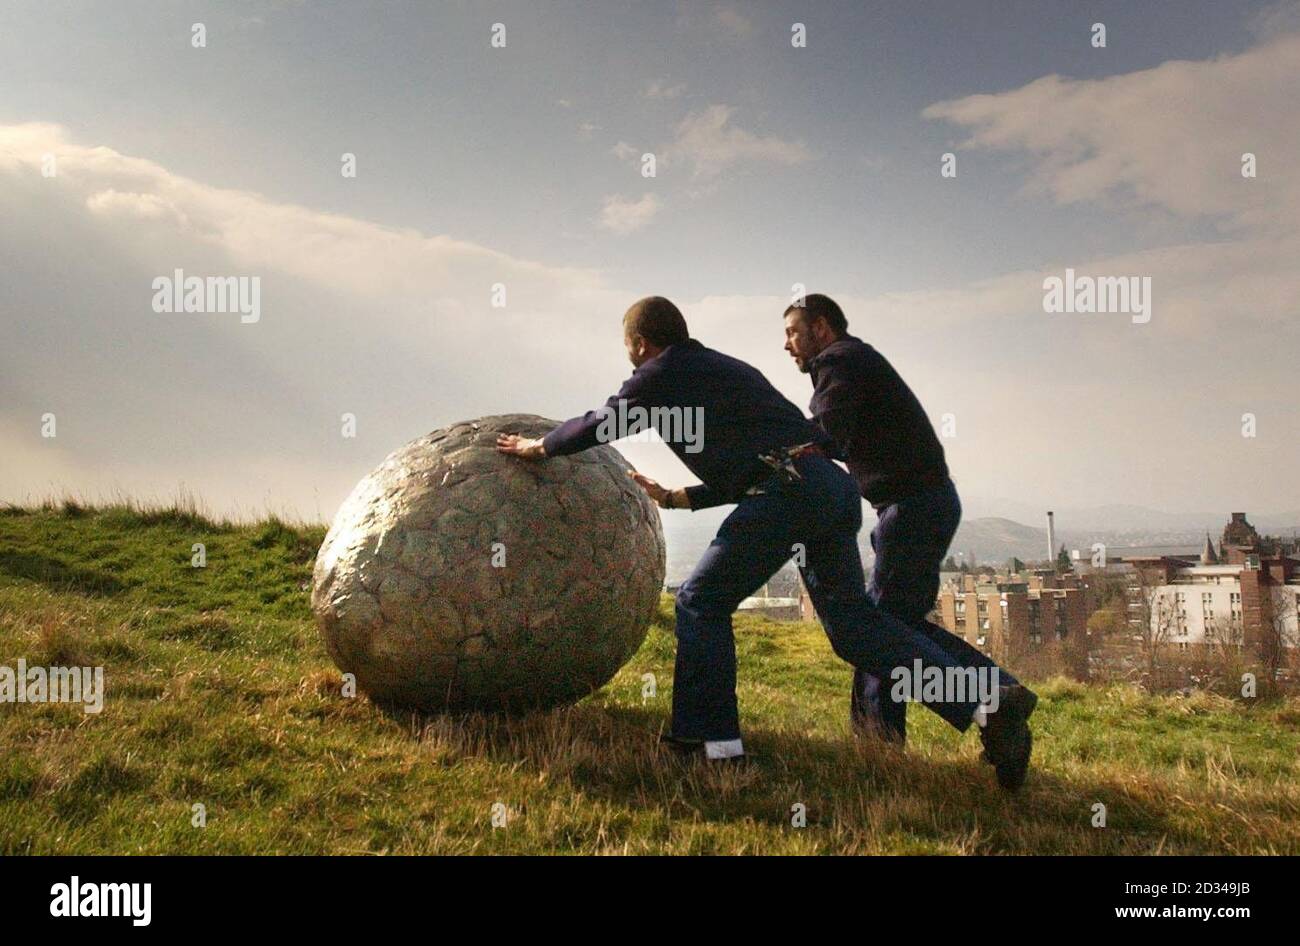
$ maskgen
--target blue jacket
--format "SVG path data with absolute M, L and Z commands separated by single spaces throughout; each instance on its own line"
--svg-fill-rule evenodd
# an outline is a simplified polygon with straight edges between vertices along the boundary
M 828 346 L 808 364 L 815 391 L 809 408 L 818 424 L 837 442 L 837 455 L 846 460 L 849 471 L 856 478 L 862 496 L 878 509 L 947 482 L 949 473 L 942 447 L 920 402 L 887 360 L 871 346 L 848 334 Z
M 696 443 L 684 442 L 663 419 L 672 416 L 661 410 L 658 433 L 703 485 L 686 488 L 693 510 L 739 501 L 746 490 L 772 473 L 758 455 L 771 449 L 813 442 L 830 448 L 830 438 L 809 420 L 754 367 L 691 340 L 672 345 L 639 367 L 604 407 L 567 421 L 547 434 L 543 442 L 548 457 L 575 453 L 611 439 L 636 433 L 636 429 L 619 430 L 609 438 L 610 417 L 635 417 L 635 409 L 679 409 L 678 418 L 690 411 L 702 435 Z

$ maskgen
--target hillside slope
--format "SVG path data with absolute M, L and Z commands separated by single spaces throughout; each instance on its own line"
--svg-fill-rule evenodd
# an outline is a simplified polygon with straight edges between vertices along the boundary
M 1279 703 L 1248 708 L 1215 697 L 1153 698 L 1125 688 L 1095 690 L 1062 681 L 1046 682 L 1036 722 L 1038 764 L 1025 791 L 1010 799 L 997 789 L 971 732 L 961 737 L 915 707 L 907 754 L 850 738 L 846 721 L 848 669 L 834 657 L 817 625 L 738 621 L 742 716 L 754 762 L 744 770 L 719 770 L 669 757 L 655 746 L 670 705 L 673 644 L 668 600 L 643 649 L 607 688 L 572 708 L 517 718 L 387 716 L 364 698 L 342 698 L 340 675 L 325 655 L 306 607 L 310 562 L 324 531 L 270 521 L 248 526 L 217 525 L 184 510 L 86 509 L 0 510 L 0 664 L 102 665 L 109 695 L 98 716 L 71 705 L 0 704 L 0 853 L 486 853 L 491 852 L 932 853 L 1300 853 L 1300 705 Z M 207 544 L 207 568 L 189 565 L 194 542 Z M 1090 826 L 1097 802 L 1107 805 L 1108 827 Z M 643 673 L 657 677 L 657 694 L 643 701 Z M 792 827 L 792 806 L 806 805 L 807 827 Z M 194 827 L 196 805 L 204 806 L 206 827 Z M 491 824 L 498 803 L 506 825 Z

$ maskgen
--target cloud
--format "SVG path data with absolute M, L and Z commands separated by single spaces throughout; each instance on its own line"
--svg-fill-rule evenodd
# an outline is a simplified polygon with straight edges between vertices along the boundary
M 124 193 L 110 188 L 93 194 L 86 199 L 86 206 L 94 215 L 109 216 L 117 214 L 148 219 L 157 219 L 170 218 L 177 224 L 184 226 L 188 223 L 184 215 L 171 201 L 154 194 Z
M 648 193 L 634 201 L 618 195 L 604 197 L 599 222 L 600 226 L 619 235 L 625 235 L 644 227 L 655 217 L 661 208 L 661 202 L 654 194 Z
M 615 389 L 625 373 L 617 323 L 631 298 L 589 270 L 542 265 L 470 242 L 278 202 L 252 192 L 208 186 L 147 160 L 79 142 L 56 124 L 0 125 L 0 258 L 5 260 L 4 292 L 0 294 L 0 428 L 22 439 L 6 456 L 23 458 L 23 465 L 0 463 L 0 493 L 19 496 L 59 488 L 169 496 L 181 481 L 221 509 L 257 501 L 328 516 L 358 477 L 396 445 L 437 426 L 485 414 L 521 411 L 562 417 L 591 406 L 596 392 Z M 262 284 L 262 321 L 245 326 L 236 314 L 156 314 L 151 308 L 153 278 L 178 268 L 188 275 L 258 275 Z M 41 440 L 39 418 L 47 411 L 59 417 L 57 443 Z M 339 437 L 339 418 L 346 411 L 358 416 L 357 440 Z M 57 176 L 41 176 L 45 154 L 57 156 Z M 492 307 L 493 286 L 506 287 L 506 308 Z M 603 354 L 593 374 L 592 344 Z
M 665 100 L 676 99 L 685 93 L 687 89 L 686 83 L 670 85 L 664 79 L 656 79 L 649 83 L 644 93 L 645 98 L 656 100 Z
M 48 189 L 47 199 L 70 198 L 103 222 L 125 252 L 137 252 L 153 263 L 154 238 L 194 241 L 203 248 L 218 251 L 237 267 L 280 271 L 360 300 L 394 296 L 425 311 L 458 296 L 466 280 L 457 277 L 470 273 L 473 282 L 495 273 L 526 288 L 529 296 L 550 300 L 570 292 L 600 292 L 602 280 L 592 271 L 544 266 L 513 258 L 479 245 L 441 235 L 428 235 L 269 200 L 252 192 L 211 187 L 173 173 L 153 162 L 128 156 L 105 147 L 87 147 L 70 141 L 64 128 L 47 124 L 0 125 L 0 171 L 14 189 L 18 180 L 37 181 Z M 52 152 L 58 158 L 58 176 L 44 181 L 39 176 L 41 155 Z
M 1151 276 L 1154 305 L 1152 328 L 1162 334 L 1205 339 L 1229 327 L 1256 326 L 1279 329 L 1291 323 L 1300 282 L 1288 262 L 1300 251 L 1300 239 L 1238 242 L 1191 243 L 1111 255 L 1084 254 L 1041 268 L 999 275 L 952 289 L 931 289 L 887 293 L 859 301 L 872 324 L 891 323 L 939 328 L 972 323 L 991 326 L 995 322 L 1011 323 L 1010 330 L 1036 325 L 1077 335 L 1092 334 L 1105 323 L 1107 332 L 1122 330 L 1110 338 L 1124 345 L 1123 332 L 1143 333 L 1145 327 L 1131 324 L 1124 314 L 1054 314 L 1043 312 L 1044 278 L 1063 275 L 1066 267 L 1074 268 L 1078 275 Z
M 1103 201 L 1119 206 L 1159 207 L 1187 219 L 1210 218 L 1229 228 L 1294 232 L 1300 224 L 1300 177 L 1290 172 L 1300 151 L 1300 97 L 1294 94 L 1294 79 L 1300 72 L 1300 35 L 1288 34 L 1239 54 L 1203 61 L 1171 61 L 1147 70 L 1095 80 L 1073 80 L 1052 74 L 1005 93 L 976 95 L 930 105 L 922 115 L 958 124 L 971 133 L 961 147 L 1024 154 L 1030 161 L 1029 191 L 1046 193 L 1061 204 Z M 1242 154 L 1250 152 L 1258 159 L 1258 179 L 1242 179 Z
M 609 150 L 616 157 L 621 161 L 629 161 L 640 156 L 637 148 L 621 140 Z
M 813 155 L 802 143 L 787 141 L 775 136 L 760 136 L 731 124 L 734 109 L 725 105 L 712 105 L 700 111 L 691 112 L 677 126 L 672 142 L 662 150 L 662 159 L 667 163 L 679 162 L 692 164 L 692 175 L 697 181 L 713 178 L 741 163 L 768 163 L 791 166 L 810 161 Z
M 1089 81 L 1047 76 L 1005 93 L 970 96 L 929 106 L 922 115 L 958 124 L 970 132 L 962 147 L 1009 153 L 1026 166 L 1028 193 L 1045 195 L 1061 205 L 1095 203 L 1133 214 L 1159 209 L 1191 223 L 1206 222 L 1221 229 L 1222 239 L 1060 261 L 1040 272 L 1002 276 L 967 288 L 949 299 L 954 310 L 996 319 L 999 313 L 1030 312 L 1035 283 L 1070 266 L 1080 273 L 1152 276 L 1156 327 L 1160 332 L 1233 342 L 1227 327 L 1261 326 L 1278 332 L 1293 323 L 1300 278 L 1293 261 L 1300 256 L 1300 178 L 1289 172 L 1300 149 L 1300 102 L 1287 79 L 1300 73 L 1300 35 L 1287 34 L 1235 55 L 1195 62 L 1173 61 L 1141 71 Z M 922 292 L 889 299 L 894 317 L 909 317 L 897 308 L 930 304 L 935 294 Z M 1243 152 L 1255 154 L 1259 177 L 1247 180 L 1241 174 Z

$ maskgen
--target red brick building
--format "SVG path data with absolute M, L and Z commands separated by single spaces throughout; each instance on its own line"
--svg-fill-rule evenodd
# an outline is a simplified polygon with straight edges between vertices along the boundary
M 1049 570 L 1037 570 L 1025 575 L 991 576 L 964 575 L 960 581 L 941 589 L 937 603 L 939 621 L 946 629 L 982 649 L 995 654 L 1018 652 L 1075 635 L 1086 635 L 1089 607 L 1087 590 L 1074 574 L 1058 575 Z

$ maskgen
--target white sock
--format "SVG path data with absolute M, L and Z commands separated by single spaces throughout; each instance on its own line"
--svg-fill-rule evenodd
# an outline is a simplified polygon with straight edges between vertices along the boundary
M 710 759 L 725 759 L 744 755 L 742 740 L 738 738 L 731 740 L 705 741 L 705 747 L 706 757 Z

